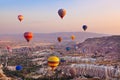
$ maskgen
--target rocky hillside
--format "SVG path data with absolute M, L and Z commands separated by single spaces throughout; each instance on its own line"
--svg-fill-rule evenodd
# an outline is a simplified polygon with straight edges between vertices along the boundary
M 108 36 L 104 37 L 90 38 L 86 39 L 83 43 L 78 44 L 79 48 L 81 51 L 81 52 L 86 53 L 88 53 L 96 55 L 102 55 L 107 57 L 116 58 L 118 58 L 116 59 L 120 58 L 120 35 L 115 35 L 117 36 Z

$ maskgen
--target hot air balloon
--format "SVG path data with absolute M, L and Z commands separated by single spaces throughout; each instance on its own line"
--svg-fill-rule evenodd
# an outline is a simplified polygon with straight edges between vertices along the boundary
M 24 35 L 24 37 L 27 41 L 28 43 L 33 37 L 33 33 L 31 32 L 25 32 Z
M 10 48 L 9 46 L 6 47 L 8 51 Z
M 58 57 L 56 56 L 50 56 L 48 59 L 48 64 L 52 69 L 52 71 L 56 69 L 55 68 L 59 65 L 59 61 L 60 61 Z
M 50 46 L 50 49 L 53 50 L 54 48 L 54 46 Z
M 12 52 L 12 48 L 11 50 L 10 46 L 7 46 L 7 48 L 8 52 Z
M 70 47 L 66 47 L 66 51 L 69 51 L 71 48 Z
M 63 63 L 67 61 L 63 58 L 61 58 L 60 61 L 61 62 Z
M 63 38 L 59 37 L 57 38 L 58 42 L 61 42 L 63 40 L 61 39 Z
M 22 66 L 21 65 L 17 65 L 16 68 L 16 70 L 22 70 Z
M 66 14 L 66 10 L 64 9 L 59 9 L 58 12 L 58 14 L 61 18 L 62 20 L 63 18 Z
M 22 21 L 24 17 L 22 15 L 18 15 L 18 20 L 21 22 Z
M 82 27 L 85 32 L 87 28 L 87 26 L 86 25 L 82 25 L 84 26 Z
M 73 36 L 72 34 L 71 39 L 74 40 L 75 38 L 74 34 Z

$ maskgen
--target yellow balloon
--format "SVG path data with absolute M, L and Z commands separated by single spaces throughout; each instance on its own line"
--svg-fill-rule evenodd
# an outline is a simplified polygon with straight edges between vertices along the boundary
M 50 56 L 48 59 L 48 64 L 52 69 L 53 71 L 59 64 L 60 59 L 56 56 Z

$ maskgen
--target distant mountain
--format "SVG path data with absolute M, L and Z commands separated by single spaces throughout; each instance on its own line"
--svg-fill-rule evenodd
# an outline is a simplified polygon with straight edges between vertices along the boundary
M 32 41 L 36 41 L 47 42 L 57 42 L 57 37 L 60 36 L 63 38 L 63 41 L 67 41 L 71 40 L 70 37 L 71 35 L 75 35 L 76 37 L 75 41 L 81 42 L 88 38 L 99 37 L 105 36 L 108 34 L 102 34 L 87 32 L 59 32 L 57 33 L 34 33 L 34 37 Z M 24 41 L 25 40 L 23 34 L 3 34 L 5 35 L 0 35 L 0 40 L 7 40 L 20 41 Z
M 79 48 L 80 49 L 82 50 L 80 51 L 84 50 L 84 53 L 98 54 L 108 57 L 112 56 L 111 57 L 111 59 L 114 58 L 120 59 L 120 35 L 116 35 L 118 36 L 109 36 L 103 37 L 89 38 L 84 41 L 84 42 L 78 44 Z

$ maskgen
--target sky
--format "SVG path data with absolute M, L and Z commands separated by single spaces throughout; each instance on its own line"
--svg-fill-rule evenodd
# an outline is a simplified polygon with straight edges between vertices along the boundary
M 29 31 L 35 33 L 44 33 L 63 32 L 84 32 L 82 28 L 82 27 L 84 24 L 88 26 L 86 32 L 100 33 L 105 34 L 120 35 L 120 0 L 0 0 L 0 34 L 12 34 L 28 32 Z M 62 8 L 65 9 L 67 12 L 64 18 L 65 19 L 61 19 L 58 14 L 58 10 Z M 24 19 L 21 23 L 17 18 L 17 16 L 20 15 L 20 14 L 24 16 Z

